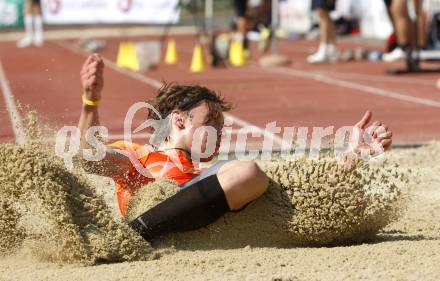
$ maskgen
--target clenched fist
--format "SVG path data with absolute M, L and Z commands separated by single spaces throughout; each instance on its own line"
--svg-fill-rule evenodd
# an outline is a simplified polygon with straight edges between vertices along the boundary
M 83 65 L 80 73 L 83 90 L 83 93 L 87 99 L 92 101 L 96 101 L 100 100 L 104 84 L 103 72 L 104 70 L 104 64 L 103 60 L 101 56 L 97 54 L 93 54 L 88 57 Z

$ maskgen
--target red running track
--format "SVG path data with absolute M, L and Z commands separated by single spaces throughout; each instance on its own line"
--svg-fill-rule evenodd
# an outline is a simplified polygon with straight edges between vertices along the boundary
M 394 77 L 383 74 L 387 68 L 400 66 L 397 64 L 389 65 L 373 62 L 357 62 L 315 66 L 306 64 L 306 56 L 314 50 L 315 42 L 303 41 L 281 42 L 280 51 L 292 58 L 293 64 L 288 67 L 273 69 L 264 69 L 257 66 L 255 57 L 243 68 L 211 69 L 199 74 L 190 73 L 188 68 L 195 39 L 191 36 L 176 36 L 180 60 L 177 66 L 160 65 L 157 70 L 143 73 L 136 78 L 108 67 L 106 68 L 104 98 L 100 111 L 102 124 L 108 127 L 111 135 L 123 134 L 123 121 L 128 108 L 135 102 L 148 100 L 154 96 L 156 89 L 153 83 L 142 81 L 138 77 L 147 77 L 158 81 L 162 81 L 205 85 L 222 93 L 235 104 L 232 115 L 263 128 L 271 121 L 276 121 L 279 126 L 333 126 L 337 127 L 355 124 L 367 109 L 372 109 L 376 118 L 386 122 L 393 130 L 395 143 L 413 143 L 440 139 L 440 91 L 434 86 L 438 76 L 431 74 Z M 73 50 L 75 41 L 51 41 L 42 48 L 16 49 L 14 43 L 0 43 L 0 58 L 11 86 L 11 91 L 20 103 L 37 110 L 44 120 L 54 126 L 75 125 L 79 115 L 81 91 L 79 77 L 79 70 L 86 56 Z M 0 130 L 0 141 L 10 141 L 13 137 L 12 130 L 7 128 L 8 117 L 1 99 L 0 104 L 0 120 L 4 125 Z M 115 61 L 117 53 L 117 48 L 122 39 L 109 39 L 107 48 L 101 53 L 110 60 Z M 342 42 L 342 48 L 351 47 L 355 44 Z M 138 123 L 146 116 L 138 116 Z

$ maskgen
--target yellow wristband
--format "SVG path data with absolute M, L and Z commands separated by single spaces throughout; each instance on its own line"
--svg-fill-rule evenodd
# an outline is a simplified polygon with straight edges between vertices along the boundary
M 90 106 L 98 106 L 100 101 L 101 100 L 96 101 L 92 101 L 87 99 L 84 94 L 82 97 L 82 100 L 83 104 Z

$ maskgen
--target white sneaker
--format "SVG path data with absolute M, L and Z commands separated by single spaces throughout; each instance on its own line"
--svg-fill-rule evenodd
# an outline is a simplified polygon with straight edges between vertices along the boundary
M 404 59 L 406 57 L 406 53 L 401 48 L 397 47 L 392 51 L 383 55 L 383 61 L 388 62 L 393 62 Z
M 325 50 L 319 50 L 314 54 L 307 57 L 307 59 L 308 63 L 312 64 L 327 63 L 335 63 L 339 60 L 340 54 L 337 48 L 335 47 L 330 47 L 332 48 L 328 48 Z
M 18 48 L 25 48 L 31 46 L 33 42 L 33 38 L 29 36 L 25 36 L 25 37 L 18 41 L 16 45 L 17 45 Z
M 33 43 L 36 47 L 40 47 L 43 46 L 44 42 L 44 40 L 42 36 L 35 35 L 33 39 Z
M 340 57 L 340 53 L 338 49 L 333 45 L 332 45 L 327 48 L 327 52 L 328 62 L 333 63 L 339 62 L 338 61 Z

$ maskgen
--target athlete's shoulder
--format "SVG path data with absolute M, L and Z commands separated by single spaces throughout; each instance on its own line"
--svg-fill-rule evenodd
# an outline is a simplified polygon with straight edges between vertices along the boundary
M 122 151 L 134 154 L 139 158 L 142 158 L 147 156 L 151 153 L 150 149 L 147 146 L 121 140 L 120 141 L 116 141 L 107 145 L 108 147 L 122 150 Z

